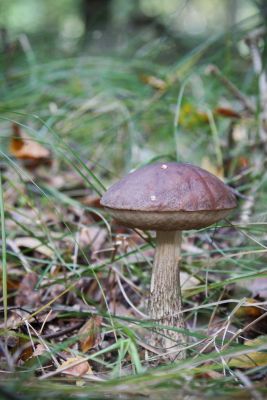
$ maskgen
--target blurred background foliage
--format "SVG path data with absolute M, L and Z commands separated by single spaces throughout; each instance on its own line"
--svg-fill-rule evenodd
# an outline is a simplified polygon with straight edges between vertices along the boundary
M 21 0 L 1 0 L 0 7 L 0 26 L 5 29 L 11 40 L 16 38 L 18 34 L 24 33 L 31 36 L 32 40 L 36 40 L 39 47 L 42 41 L 44 47 L 68 54 L 81 50 L 81 44 L 89 46 L 91 51 L 114 50 L 114 47 L 120 50 L 129 44 L 129 38 L 133 39 L 139 47 L 141 42 L 146 42 L 154 37 L 170 38 L 177 42 L 184 48 L 201 41 L 211 35 L 226 32 L 241 22 L 257 14 L 259 5 L 255 0 L 200 0 L 134 0 L 130 1 L 120 0 L 61 0 L 57 1 L 47 0 Z M 53 39 L 53 43 L 45 42 L 45 37 Z
M 207 151 L 214 155 L 214 142 L 211 138 L 212 129 L 223 141 L 227 134 L 230 122 L 221 119 L 212 127 L 211 119 L 207 120 L 207 109 L 214 110 L 223 99 L 224 94 L 229 97 L 223 86 L 206 74 L 207 63 L 215 63 L 246 93 L 255 93 L 257 85 L 247 46 L 242 39 L 246 33 L 263 23 L 266 5 L 263 0 L 140 0 L 59 0 L 23 0 L 1 0 L 0 5 L 0 49 L 1 109 L 12 114 L 3 114 L 7 121 L 19 122 L 31 128 L 34 136 L 47 142 L 49 146 L 55 145 L 55 135 L 51 133 L 52 129 L 74 146 L 82 157 L 92 157 L 95 163 L 105 155 L 106 168 L 116 171 L 127 170 L 160 154 L 167 154 L 171 157 L 201 163 Z M 3 144 L 10 135 L 10 122 L 2 125 Z M 30 114 L 38 115 L 43 121 L 42 126 L 36 122 Z M 212 162 L 221 164 L 219 149 Z M 14 115 L 14 111 L 26 113 L 24 117 Z M 179 130 L 175 129 L 179 110 Z

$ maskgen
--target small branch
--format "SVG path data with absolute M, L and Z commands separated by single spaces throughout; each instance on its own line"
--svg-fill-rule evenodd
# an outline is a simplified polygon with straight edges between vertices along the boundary
M 267 312 L 266 312 L 251 322 L 243 328 L 239 329 L 231 338 L 227 343 L 222 346 L 221 351 L 223 351 L 227 348 L 228 348 L 231 343 L 243 333 L 250 328 L 263 319 L 266 318 L 267 314 Z
M 224 76 L 218 67 L 214 65 L 209 65 L 207 69 L 207 73 L 216 76 L 221 83 L 242 103 L 247 111 L 248 111 L 252 114 L 254 114 L 256 110 L 253 104 L 230 80 Z
M 258 29 L 249 34 L 246 38 L 245 41 L 250 50 L 253 66 L 255 73 L 258 77 L 258 81 L 260 102 L 261 111 L 260 116 L 260 137 L 264 142 L 264 146 L 267 150 L 267 75 L 263 65 L 262 54 L 261 50 L 259 46 L 259 41 L 266 33 L 265 29 Z
M 84 321 L 81 321 L 77 323 L 64 329 L 60 329 L 54 332 L 47 334 L 34 334 L 30 335 L 34 338 L 43 339 L 52 339 L 57 338 L 70 333 L 77 329 L 79 329 L 84 323 Z M 26 330 L 24 333 L 27 334 Z
M 81 321 L 71 326 L 64 329 L 61 329 L 55 332 L 49 334 L 41 335 L 39 336 L 43 339 L 48 339 L 57 338 L 70 333 L 77 329 L 81 328 L 81 327 L 84 323 L 84 321 Z M 34 336 L 36 335 L 31 335 Z M 37 335 L 36 337 L 38 337 Z

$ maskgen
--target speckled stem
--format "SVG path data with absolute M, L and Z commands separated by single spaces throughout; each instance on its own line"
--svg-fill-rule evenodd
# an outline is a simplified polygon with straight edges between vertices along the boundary
M 182 231 L 173 231 L 169 232 L 157 231 L 156 248 L 153 266 L 153 271 L 151 280 L 150 299 L 149 310 L 151 319 L 155 320 L 160 324 L 178 328 L 184 328 L 184 323 L 183 314 L 179 313 L 182 309 L 180 280 L 179 265 L 181 247 Z M 177 359 L 184 359 L 186 355 L 183 349 L 186 341 L 184 334 L 170 330 L 160 328 L 154 331 L 151 344 L 161 350 L 169 353 L 166 357 L 172 360 Z

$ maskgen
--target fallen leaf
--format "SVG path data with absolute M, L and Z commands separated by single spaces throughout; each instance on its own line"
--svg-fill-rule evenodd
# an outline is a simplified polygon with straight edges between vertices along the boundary
M 200 284 L 200 281 L 196 278 L 194 276 L 190 275 L 186 272 L 180 272 L 180 279 L 181 289 L 182 291 L 185 290 L 189 289 L 194 288 Z
M 92 316 L 80 329 L 78 333 L 81 350 L 84 354 L 86 352 L 100 343 L 101 339 L 101 334 L 100 327 L 102 323 L 102 317 L 98 316 Z
M 198 371 L 195 376 L 195 379 L 219 379 L 223 377 L 223 374 L 220 373 L 216 371 L 210 370 L 212 371 L 209 371 L 201 372 L 201 368 L 197 368 L 196 371 L 200 370 L 199 374 Z
M 82 204 L 89 207 L 103 209 L 104 207 L 100 204 L 101 198 L 101 197 L 93 195 L 88 196 L 84 197 L 80 200 Z
M 54 253 L 54 251 L 47 246 L 42 243 L 39 239 L 32 237 L 19 237 L 14 240 L 14 242 L 17 246 L 18 247 L 22 247 L 37 251 L 38 252 L 48 257 L 53 257 Z
M 25 362 L 32 358 L 33 354 L 33 349 L 31 344 L 24 343 L 24 341 L 21 341 L 21 346 L 23 350 L 19 356 L 19 360 Z
M 50 161 L 50 152 L 44 147 L 37 142 L 26 134 L 25 132 L 21 130 L 20 126 L 14 123 L 12 126 L 13 135 L 12 135 L 9 147 L 10 153 L 18 159 L 23 160 L 30 161 L 30 166 L 35 166 L 41 163 L 46 163 Z
M 239 113 L 232 109 L 227 107 L 217 107 L 214 112 L 216 114 L 225 117 L 229 118 L 233 118 L 240 119 L 241 117 L 241 115 Z
M 39 342 L 35 348 L 34 352 L 33 352 L 32 356 L 35 357 L 43 355 L 43 353 L 47 351 L 45 347 L 41 344 Z
M 29 308 L 34 307 L 34 308 L 38 307 L 41 303 L 41 295 L 40 291 L 36 291 L 35 288 L 38 281 L 38 276 L 36 273 L 32 272 L 25 275 L 20 283 L 15 300 L 15 304 L 20 307 L 26 306 Z
M 166 89 L 167 85 L 165 81 L 161 79 L 154 76 L 142 75 L 141 78 L 141 80 L 145 83 L 149 85 L 155 89 L 160 90 L 162 91 Z
M 240 281 L 239 286 L 243 287 L 250 291 L 250 292 L 253 297 L 257 297 L 258 296 L 263 299 L 267 299 L 267 278 L 263 277 L 261 278 L 257 278 L 252 280 L 241 282 Z
M 253 352 L 250 352 L 247 354 L 240 355 L 239 357 L 233 358 L 230 360 L 229 365 L 230 367 L 234 367 L 244 369 L 254 368 L 260 366 L 267 366 L 267 352 L 265 351 L 257 351 Z M 247 340 L 244 344 L 249 347 L 253 346 L 262 345 L 266 345 L 267 348 L 267 336 L 261 336 L 257 338 L 252 340 Z
M 258 303 L 258 301 L 252 298 L 247 298 L 246 301 L 246 303 L 250 303 L 252 305 L 250 306 L 242 306 L 236 311 L 235 316 L 239 318 L 249 317 L 250 318 L 255 319 L 262 315 L 264 312 L 264 310 L 262 308 L 253 306 L 253 303 Z
M 76 377 L 81 377 L 85 375 L 86 374 L 91 374 L 93 373 L 88 361 L 81 357 L 77 356 L 78 357 L 73 357 L 69 358 L 61 364 L 61 365 L 57 370 L 64 374 L 69 375 Z M 67 368 L 63 371 L 60 371 L 63 369 L 61 368 Z

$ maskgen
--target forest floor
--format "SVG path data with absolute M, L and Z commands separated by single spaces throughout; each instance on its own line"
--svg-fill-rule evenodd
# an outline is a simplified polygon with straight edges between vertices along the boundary
M 0 397 L 14 399 L 74 398 L 117 399 L 207 398 L 216 396 L 220 398 L 263 399 L 266 394 L 267 348 L 267 267 L 266 203 L 267 199 L 265 106 L 263 96 L 266 77 L 257 64 L 262 58 L 258 40 L 241 27 L 233 41 L 226 35 L 211 39 L 170 64 L 163 63 L 158 56 L 165 48 L 156 41 L 136 52 L 134 58 L 126 54 L 89 56 L 85 53 L 79 56 L 38 63 L 29 49 L 24 49 L 27 63 L 23 65 L 6 62 L 1 84 L 0 116 L 1 142 L 1 181 L 0 186 L 2 307 L 0 350 L 1 379 Z M 233 187 L 239 205 L 228 219 L 206 229 L 186 232 L 183 237 L 181 269 L 183 303 L 188 345 L 186 360 L 169 362 L 161 352 L 148 353 L 151 331 L 156 324 L 147 317 L 147 304 L 154 251 L 153 233 L 130 230 L 115 223 L 100 205 L 100 199 L 107 187 L 131 170 L 156 160 L 190 162 L 207 169 Z

